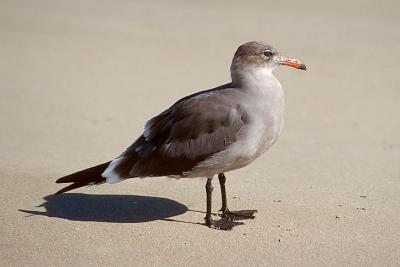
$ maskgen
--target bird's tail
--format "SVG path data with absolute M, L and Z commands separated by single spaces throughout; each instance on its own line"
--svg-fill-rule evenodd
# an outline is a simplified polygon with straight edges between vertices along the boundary
M 73 183 L 69 185 L 56 192 L 55 194 L 59 194 L 78 188 L 89 185 L 95 185 L 103 183 L 107 180 L 101 175 L 111 162 L 107 162 L 84 170 L 82 170 L 74 173 L 63 177 L 58 179 L 55 183 Z

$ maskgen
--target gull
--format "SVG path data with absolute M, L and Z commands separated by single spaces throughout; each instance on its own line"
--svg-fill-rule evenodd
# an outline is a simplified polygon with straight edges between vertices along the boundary
M 84 186 L 101 184 L 106 182 L 112 184 L 131 178 L 164 176 L 176 178 L 188 178 L 201 177 L 206 179 L 206 197 L 207 201 L 205 223 L 208 227 L 224 230 L 230 230 L 235 226 L 242 223 L 237 221 L 254 218 L 255 210 L 230 211 L 228 208 L 225 185 L 226 179 L 225 173 L 247 166 L 271 147 L 277 140 L 282 130 L 284 110 L 284 94 L 281 84 L 272 72 L 278 65 L 285 65 L 306 71 L 306 66 L 301 61 L 283 56 L 274 47 L 263 42 L 252 41 L 241 45 L 235 53 L 230 67 L 231 82 L 212 89 L 198 92 L 180 99 L 169 108 L 146 122 L 143 133 L 121 154 L 113 160 L 60 178 L 55 183 L 73 183 L 55 193 L 60 194 Z M 221 219 L 215 221 L 212 217 L 212 179 L 218 175 L 222 198 Z

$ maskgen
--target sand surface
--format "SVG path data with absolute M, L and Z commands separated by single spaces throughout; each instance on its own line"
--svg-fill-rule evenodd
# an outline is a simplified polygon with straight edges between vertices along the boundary
M 399 62 L 400 22 L 398 1 L 281 1 L 233 2 L 143 1 L 2 1 L 0 5 L 0 235 L 0 266 L 108 265 L 113 266 L 289 266 L 337 266 L 341 265 L 398 266 L 400 262 L 400 88 Z M 304 61 L 309 69 L 305 72 L 283 67 L 274 72 L 284 86 L 286 97 L 285 128 L 279 141 L 270 151 L 248 167 L 228 174 L 228 201 L 232 209 L 258 208 L 257 218 L 229 232 L 212 230 L 202 225 L 205 207 L 205 181 L 201 179 L 176 180 L 167 178 L 137 179 L 117 184 L 80 189 L 57 198 L 50 195 L 62 187 L 54 183 L 56 178 L 110 159 L 117 155 L 140 134 L 145 120 L 162 111 L 182 96 L 229 82 L 229 65 L 236 46 L 251 40 L 268 41 L 285 54 Z M 220 208 L 219 186 L 215 181 L 214 212 Z

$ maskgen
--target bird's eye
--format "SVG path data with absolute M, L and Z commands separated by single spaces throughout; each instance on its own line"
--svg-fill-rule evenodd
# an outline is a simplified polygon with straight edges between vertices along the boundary
M 263 53 L 264 56 L 268 58 L 270 58 L 272 55 L 273 57 L 273 55 L 272 51 L 268 50 L 265 50 Z

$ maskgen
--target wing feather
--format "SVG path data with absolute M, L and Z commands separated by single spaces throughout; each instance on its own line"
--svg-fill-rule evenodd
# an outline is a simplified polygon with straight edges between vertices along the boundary
M 120 157 L 135 158 L 134 164 L 129 168 L 129 172 L 124 176 L 135 177 L 158 176 L 183 176 L 195 166 L 209 157 L 225 149 L 237 140 L 238 133 L 245 123 L 247 115 L 237 102 L 239 101 L 241 92 L 226 85 L 225 86 L 198 93 L 180 100 L 171 107 L 146 123 L 143 135 L 124 152 Z

